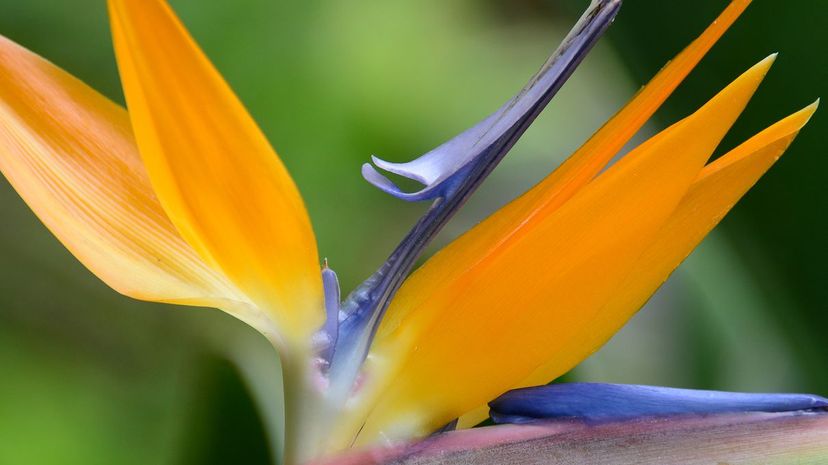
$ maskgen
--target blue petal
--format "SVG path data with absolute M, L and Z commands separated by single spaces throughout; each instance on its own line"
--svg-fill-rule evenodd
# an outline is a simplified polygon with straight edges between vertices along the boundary
M 339 336 L 331 361 L 330 380 L 342 393 L 349 392 L 387 306 L 425 248 L 452 216 L 465 202 L 511 148 L 570 75 L 612 21 L 620 6 L 620 0 L 595 0 L 561 45 L 524 89 L 497 111 L 477 125 L 414 161 L 397 164 L 373 158 L 377 167 L 422 183 L 426 188 L 413 193 L 405 193 L 370 165 L 363 166 L 363 174 L 367 180 L 382 190 L 405 200 L 435 200 L 430 208 L 413 227 L 379 269 L 348 296 L 342 307 L 343 319 L 339 327 Z
M 339 332 L 339 321 L 341 300 L 340 293 L 340 287 L 337 275 L 329 266 L 326 258 L 322 271 L 322 278 L 324 294 L 324 301 L 326 313 L 326 319 L 323 326 L 316 335 L 315 340 L 316 349 L 321 359 L 325 364 L 329 364 L 332 358 L 337 341 Z
M 699 415 L 721 413 L 752 412 L 782 412 L 820 410 L 828 410 L 828 399 L 809 394 L 763 394 L 681 389 L 651 386 L 591 383 L 566 383 L 513 390 L 506 393 L 490 403 L 491 415 L 495 423 L 523 423 L 552 419 L 574 419 L 592 422 L 620 421 L 646 417 L 663 417 L 679 415 Z
M 612 21 L 620 6 L 620 0 L 599 0 L 593 2 L 587 12 L 564 40 L 561 45 L 523 89 L 487 118 L 448 141 L 414 160 L 403 163 L 394 163 L 372 156 L 373 163 L 381 170 L 419 182 L 425 187 L 413 193 L 404 192 L 369 163 L 363 164 L 362 173 L 367 181 L 389 194 L 407 201 L 429 200 L 445 196 L 463 182 L 463 178 L 478 170 L 464 168 L 474 165 L 495 165 L 512 147 L 568 78 L 589 50 L 595 41 Z M 457 174 L 465 170 L 465 176 Z

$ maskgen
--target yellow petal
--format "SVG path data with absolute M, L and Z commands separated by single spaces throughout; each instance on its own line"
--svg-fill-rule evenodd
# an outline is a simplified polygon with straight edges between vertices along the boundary
M 629 102 L 545 180 L 523 195 L 523 202 L 514 202 L 505 207 L 499 215 L 500 220 L 508 223 L 525 216 L 527 211 L 536 210 L 542 201 L 544 209 L 553 209 L 563 204 L 600 172 L 647 121 L 748 6 L 752 0 L 734 0 L 702 34 L 663 68 Z
M 520 200 L 508 204 L 487 221 L 501 222 L 504 227 L 526 219 L 534 212 L 550 212 L 562 205 L 598 174 L 654 113 L 748 6 L 752 0 L 734 0 L 704 32 L 666 65 L 617 113 L 559 167 L 540 183 L 521 196 Z M 504 237 L 482 237 L 497 228 L 492 227 L 487 230 L 479 229 L 475 232 L 480 242 L 488 242 L 490 249 L 497 249 Z M 479 415 L 469 421 L 474 424 Z M 479 412 L 488 412 L 486 406 Z
M 550 359 L 560 356 L 565 342 L 582 330 L 611 298 L 672 213 L 727 130 L 736 119 L 770 67 L 774 57 L 769 57 L 747 71 L 697 112 L 650 139 L 582 189 L 560 208 L 528 212 L 524 218 L 507 225 L 495 214 L 434 256 L 404 284 L 389 310 L 371 356 L 382 395 L 360 434 L 360 441 L 373 441 L 380 435 L 388 436 L 425 434 L 513 387 Z M 499 244 L 495 250 L 490 247 L 492 238 Z
M 818 104 L 814 103 L 771 126 L 705 167 L 653 242 L 633 267 L 628 277 L 608 303 L 582 331 L 571 338 L 557 357 L 538 369 L 515 388 L 547 383 L 568 371 L 600 347 L 634 315 L 675 269 L 784 152 L 815 111 Z
M 81 262 L 115 290 L 137 299 L 243 309 L 247 299 L 201 260 L 179 235 L 165 214 L 152 190 L 133 139 L 127 114 L 123 109 L 47 61 L 0 36 L 0 169 L 21 196 L 44 223 Z
M 503 208 L 498 214 L 500 220 L 506 224 L 512 223 L 531 211 L 538 211 L 540 204 L 550 210 L 563 204 L 599 173 L 654 113 L 748 6 L 751 0 L 734 0 L 701 35 L 657 73 L 631 100 L 543 182 L 524 194 L 520 202 L 513 202 Z M 488 406 L 484 404 L 459 419 L 458 428 L 462 429 L 476 425 L 488 417 Z M 496 248 L 498 243 L 492 242 L 491 247 Z
M 123 85 L 139 149 L 153 186 L 166 212 L 184 238 L 206 262 L 221 270 L 254 301 L 269 312 L 283 336 L 303 345 L 322 320 L 321 281 L 314 234 L 299 192 L 282 163 L 241 103 L 188 33 L 167 4 L 161 0 L 110 0 L 111 27 Z

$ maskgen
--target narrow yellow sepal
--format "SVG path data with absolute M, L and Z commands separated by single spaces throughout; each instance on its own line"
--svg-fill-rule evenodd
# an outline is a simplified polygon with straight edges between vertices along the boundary
M 754 66 L 693 114 L 645 142 L 558 207 L 524 196 L 514 202 L 529 202 L 534 208 L 505 222 L 498 212 L 435 255 L 405 283 L 389 309 L 371 355 L 379 398 L 359 436 L 359 442 L 370 442 L 381 436 L 424 434 L 496 397 L 531 375 L 539 366 L 562 357 L 569 341 L 584 330 L 614 297 L 644 252 L 648 249 L 720 141 L 745 106 L 773 62 L 773 55 Z
M 542 182 L 523 195 L 523 201 L 510 203 L 499 214 L 501 221 L 510 222 L 525 215 L 527 211 L 539 209 L 541 201 L 544 209 L 552 209 L 562 205 L 601 171 L 650 118 L 748 6 L 751 0 L 734 0 L 704 32 L 666 65 L 617 113 L 559 167 Z
M 656 238 L 636 263 L 625 282 L 621 284 L 612 299 L 579 334 L 572 337 L 558 357 L 539 368 L 517 387 L 545 384 L 572 368 L 601 346 L 633 316 L 668 277 L 737 202 L 781 156 L 816 110 L 818 104 L 814 103 L 769 127 L 704 168 Z
M 206 262 L 220 270 L 255 302 L 269 313 L 282 337 L 301 345 L 309 344 L 311 334 L 322 322 L 321 281 L 314 233 L 298 190 L 282 163 L 241 103 L 163 0 L 110 0 L 109 5 L 115 49 L 136 140 L 153 186 L 164 209 L 182 236 Z
M 243 318 L 255 325 L 250 302 L 221 275 L 206 265 L 180 236 L 164 212 L 153 191 L 134 142 L 127 113 L 120 107 L 51 63 L 7 39 L 0 36 L 0 169 L 20 195 L 48 228 L 84 265 L 116 291 L 138 299 L 191 305 L 223 307 L 232 311 L 244 313 Z
M 502 209 L 498 214 L 504 223 L 516 221 L 528 211 L 536 210 L 539 203 L 543 202 L 548 209 L 561 205 L 597 175 L 656 111 L 749 5 L 751 0 L 734 0 L 704 32 L 678 55 L 671 60 L 615 115 L 605 124 L 580 148 L 542 182 L 526 193 L 521 202 L 513 202 Z M 488 416 L 488 406 L 482 405 L 459 419 L 458 428 L 462 429 L 476 425 Z

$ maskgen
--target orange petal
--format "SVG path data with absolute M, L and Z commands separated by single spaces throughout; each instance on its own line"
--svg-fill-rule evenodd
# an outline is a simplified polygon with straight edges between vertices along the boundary
M 188 33 L 167 4 L 161 0 L 110 0 L 111 26 L 122 80 L 138 145 L 154 188 L 165 210 L 186 241 L 192 245 L 205 261 L 223 271 L 233 282 L 271 315 L 283 336 L 303 345 L 322 320 L 321 281 L 314 234 L 299 192 L 282 163 L 241 103 Z
M 625 282 L 611 300 L 579 334 L 573 336 L 559 356 L 542 367 L 521 383 L 520 387 L 544 384 L 563 374 L 600 347 L 634 315 L 675 269 L 784 152 L 816 110 L 818 104 L 814 103 L 771 126 L 704 168 L 654 242 L 636 263 Z
M 632 100 L 595 133 L 590 139 L 542 182 L 526 193 L 519 202 L 513 202 L 503 208 L 499 215 L 504 223 L 513 222 L 530 211 L 537 210 L 541 202 L 549 210 L 563 204 L 599 173 L 655 112 L 748 6 L 752 0 L 734 0 L 702 34 L 658 72 L 655 77 L 634 96 Z M 488 406 L 484 404 L 459 419 L 458 428 L 462 429 L 476 425 L 488 417 Z M 492 243 L 493 249 L 498 244 Z
M 540 208 L 553 209 L 563 204 L 599 173 L 650 118 L 724 33 L 750 4 L 752 0 L 734 0 L 702 34 L 657 73 L 631 100 L 571 156 L 542 182 L 523 195 L 521 202 L 514 202 L 505 207 L 500 215 L 501 221 L 510 222 L 517 218 L 526 216 L 526 212 Z M 498 246 L 493 242 L 492 247 Z
M 634 96 L 632 100 L 595 133 L 587 142 L 546 178 L 516 200 L 503 207 L 498 213 L 487 221 L 500 221 L 504 226 L 527 220 L 533 212 L 550 212 L 562 205 L 598 174 L 612 159 L 653 114 L 747 7 L 752 0 L 734 0 L 701 35 L 657 73 L 655 77 Z M 478 229 L 474 234 L 480 234 L 480 242 L 488 241 L 490 249 L 496 250 L 507 236 L 485 238 L 486 230 Z
M 201 260 L 180 236 L 165 214 L 152 190 L 133 139 L 127 114 L 123 109 L 47 61 L 0 36 L 0 169 L 21 196 L 58 239 L 90 270 L 117 291 L 137 299 L 195 305 L 219 306 L 241 310 L 247 305 L 247 299 Z
M 741 112 L 774 60 L 771 56 L 750 69 L 691 116 L 650 139 L 581 190 L 560 208 L 528 212 L 526 219 L 506 224 L 495 214 L 434 256 L 404 284 L 391 306 L 371 355 L 383 394 L 360 435 L 362 441 L 372 441 L 379 435 L 389 436 L 425 434 L 515 386 L 548 360 L 564 356 L 560 353 L 573 335 L 578 334 L 612 298 L 689 188 L 713 150 Z M 500 244 L 496 250 L 489 248 L 492 238 Z

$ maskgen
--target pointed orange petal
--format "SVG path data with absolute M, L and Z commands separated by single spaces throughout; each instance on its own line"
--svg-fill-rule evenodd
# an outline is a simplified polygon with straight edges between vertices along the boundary
M 538 369 L 517 387 L 545 384 L 568 371 L 600 347 L 634 315 L 675 269 L 784 152 L 817 108 L 817 102 L 769 127 L 703 169 L 699 176 L 654 241 L 637 262 L 626 280 L 607 304 L 581 332 L 570 339 L 557 357 Z
M 109 0 L 115 48 L 128 105 L 139 148 L 154 188 L 165 210 L 182 235 L 207 262 L 222 270 L 233 282 L 271 315 L 283 336 L 303 345 L 322 320 L 321 281 L 314 234 L 300 195 L 284 166 L 244 107 L 163 0 Z
M 698 111 L 640 146 L 580 191 L 559 209 L 529 212 L 526 219 L 505 225 L 495 214 L 434 256 L 404 284 L 389 310 L 372 354 L 383 393 L 359 437 L 369 442 L 379 436 L 425 434 L 513 387 L 550 359 L 560 357 L 564 344 L 584 328 L 613 296 L 689 188 L 713 150 L 736 119 L 770 67 L 772 56 L 748 70 Z M 492 240 L 500 244 L 495 251 L 489 247 Z
M 563 204 L 599 173 L 650 118 L 748 6 L 752 0 L 734 0 L 702 34 L 657 73 L 630 101 L 559 167 L 544 180 L 522 196 L 520 202 L 513 202 L 504 208 L 500 218 L 506 222 L 525 215 L 527 211 L 539 209 L 542 203 L 544 209 L 553 209 Z
M 165 214 L 152 190 L 133 139 L 127 114 L 123 109 L 47 61 L 0 36 L 0 169 L 21 196 L 59 240 L 87 267 L 115 290 L 138 299 L 196 305 L 236 307 L 247 300 L 221 276 L 205 265 L 180 236 Z
M 528 220 L 533 212 L 550 212 L 561 206 L 597 175 L 653 114 L 748 6 L 752 0 L 734 0 L 702 34 L 672 60 L 617 113 L 559 167 L 543 180 L 519 198 L 505 206 L 487 221 L 501 223 L 505 226 Z M 484 238 L 488 230 L 478 229 L 472 234 L 480 234 L 480 242 L 488 241 L 490 249 L 496 250 L 507 236 Z
M 702 34 L 658 72 L 655 77 L 634 96 L 632 100 L 595 133 L 590 139 L 542 182 L 526 193 L 518 200 L 507 205 L 498 214 L 504 224 L 515 221 L 527 212 L 538 209 L 541 203 L 548 209 L 553 209 L 563 204 L 599 173 L 655 112 L 748 6 L 751 0 L 734 0 Z M 475 426 L 488 416 L 488 406 L 484 404 L 459 419 L 458 429 Z M 492 243 L 493 249 L 498 244 Z

